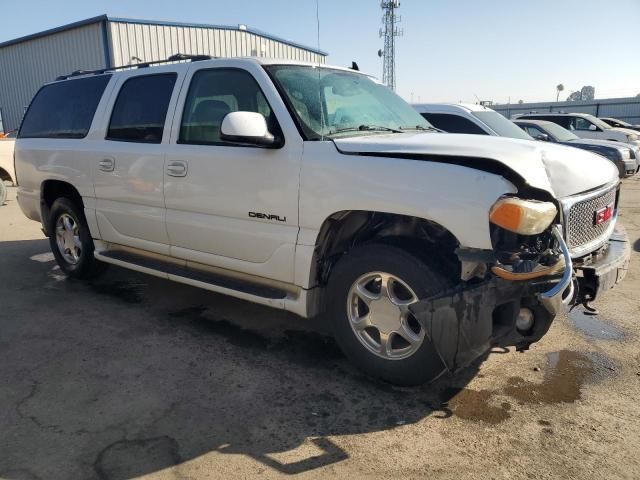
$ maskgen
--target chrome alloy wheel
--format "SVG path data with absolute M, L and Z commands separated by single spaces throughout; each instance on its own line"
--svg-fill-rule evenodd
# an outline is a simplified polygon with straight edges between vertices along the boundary
M 78 224 L 73 217 L 66 213 L 64 213 L 58 217 L 55 230 L 56 238 L 56 242 L 60 253 L 66 262 L 72 265 L 76 265 L 79 262 L 82 251 L 82 247 L 79 235 L 79 228 Z
M 399 278 L 391 274 L 382 272 L 370 272 L 359 277 L 352 285 L 347 296 L 347 312 L 351 327 L 358 340 L 371 352 L 380 357 L 389 360 L 399 360 L 407 358 L 414 354 L 421 346 L 425 337 L 425 331 L 408 309 L 409 305 L 418 301 L 418 297 L 408 285 Z

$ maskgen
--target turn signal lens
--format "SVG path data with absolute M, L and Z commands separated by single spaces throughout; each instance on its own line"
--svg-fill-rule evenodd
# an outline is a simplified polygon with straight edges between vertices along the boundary
M 494 224 L 510 231 L 523 235 L 535 235 L 541 233 L 547 229 L 557 215 L 557 209 L 553 203 L 530 200 L 524 200 L 510 197 L 506 197 L 497 201 L 492 207 L 490 213 L 490 221 Z

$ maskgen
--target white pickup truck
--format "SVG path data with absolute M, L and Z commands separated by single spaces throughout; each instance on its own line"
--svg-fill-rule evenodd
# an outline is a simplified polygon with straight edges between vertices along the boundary
M 590 301 L 623 278 L 631 252 L 624 231 L 616 226 L 619 183 L 616 167 L 598 155 L 570 148 L 524 140 L 439 133 L 397 95 L 368 75 L 348 69 L 263 59 L 209 59 L 181 57 L 186 62 L 71 74 L 41 88 L 25 114 L 16 145 L 18 201 L 26 216 L 42 223 L 60 268 L 71 278 L 87 278 L 100 272 L 105 262 L 297 313 L 302 317 L 320 316 L 330 323 L 341 349 L 365 372 L 399 384 L 416 384 L 464 367 L 495 345 L 524 349 L 544 336 L 556 314 L 568 303 Z

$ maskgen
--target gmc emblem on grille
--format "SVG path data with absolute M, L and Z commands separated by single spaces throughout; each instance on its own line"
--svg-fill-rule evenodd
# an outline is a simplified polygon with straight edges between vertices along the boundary
M 611 204 L 598 210 L 595 213 L 594 225 L 599 225 L 606 222 L 612 218 L 614 210 L 614 206 L 615 205 Z

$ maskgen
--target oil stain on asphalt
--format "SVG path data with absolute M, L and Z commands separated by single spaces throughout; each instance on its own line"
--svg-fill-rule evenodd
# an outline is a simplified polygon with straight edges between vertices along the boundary
M 626 335 L 624 330 L 616 327 L 610 323 L 602 320 L 596 315 L 587 315 L 582 308 L 576 308 L 569 312 L 568 317 L 570 322 L 573 327 L 589 337 L 600 340 L 619 340 L 624 339 Z
M 482 390 L 478 391 L 470 389 L 463 389 L 449 401 L 447 406 L 455 416 L 466 420 L 481 421 L 491 424 L 497 424 L 509 418 L 511 406 L 508 402 L 503 402 L 499 405 L 492 405 L 490 401 L 494 395 L 494 392 L 489 390 Z
M 510 397 L 520 404 L 549 404 L 572 403 L 581 398 L 584 385 L 602 380 L 616 370 L 608 358 L 596 353 L 586 353 L 567 350 L 548 353 L 543 382 L 534 382 L 518 377 L 510 377 L 503 389 L 495 391 L 463 389 L 453 396 L 446 406 L 456 417 L 493 424 L 497 424 L 510 418 L 511 403 L 507 402 L 499 402 L 494 398 L 497 394 Z
M 531 382 L 519 377 L 509 377 L 504 392 L 522 404 L 529 403 L 543 403 L 547 404 L 564 403 L 571 403 L 581 398 L 583 386 L 587 383 L 603 379 L 615 369 L 605 356 L 594 353 L 587 353 L 564 350 L 547 354 L 547 364 L 543 381 L 539 383 Z

